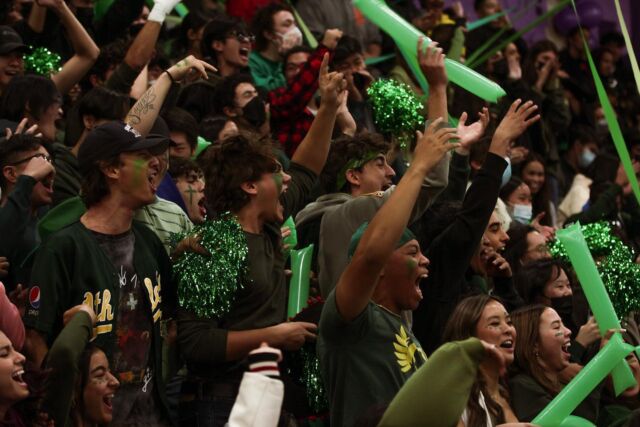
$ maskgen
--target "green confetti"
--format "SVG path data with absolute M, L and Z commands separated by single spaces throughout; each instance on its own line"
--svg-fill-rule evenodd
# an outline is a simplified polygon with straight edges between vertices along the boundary
M 206 256 L 191 252 L 185 252 L 174 264 L 173 269 L 178 281 L 178 296 L 180 306 L 193 312 L 198 316 L 204 318 L 219 318 L 229 313 L 236 296 L 237 291 L 242 288 L 248 272 L 248 249 L 246 239 L 243 231 L 235 216 L 229 213 L 225 213 L 215 220 L 209 220 L 202 224 L 195 226 L 193 230 L 189 235 L 200 235 L 200 243 L 212 256 Z M 188 235 L 179 236 L 180 240 Z

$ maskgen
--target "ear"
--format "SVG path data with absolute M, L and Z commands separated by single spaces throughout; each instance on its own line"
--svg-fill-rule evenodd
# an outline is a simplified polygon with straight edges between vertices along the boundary
M 87 130 L 92 130 L 95 126 L 96 120 L 94 116 L 92 115 L 83 115 L 82 118 L 84 126 Z
M 348 182 L 353 186 L 359 186 L 360 184 L 360 179 L 359 174 L 356 170 L 352 169 L 350 169 L 346 171 L 345 175 L 347 182 Z
M 15 184 L 15 181 L 16 183 L 18 177 L 16 173 L 16 168 L 13 166 L 6 166 L 2 168 L 2 173 L 5 179 L 8 183 Z
M 100 165 L 100 169 L 102 172 L 107 178 L 117 180 L 119 177 L 120 168 L 116 165 L 110 165 L 108 166 L 104 165 Z
M 250 195 L 257 195 L 258 190 L 258 186 L 256 182 L 246 182 L 242 184 L 241 185 L 241 189 L 246 193 Z
M 229 117 L 238 117 L 238 114 L 235 107 L 224 107 L 223 110 L 224 114 L 228 116 Z
M 219 40 L 216 40 L 212 42 L 212 45 L 211 45 L 214 51 L 220 53 L 224 50 L 224 46 L 225 44 L 224 42 Z
M 187 33 L 187 36 L 188 40 L 192 41 L 198 39 L 198 35 L 197 32 L 192 29 L 189 29 Z
M 91 74 L 89 78 L 90 84 L 91 82 L 92 87 L 101 86 L 102 84 L 103 83 L 101 78 L 96 74 Z

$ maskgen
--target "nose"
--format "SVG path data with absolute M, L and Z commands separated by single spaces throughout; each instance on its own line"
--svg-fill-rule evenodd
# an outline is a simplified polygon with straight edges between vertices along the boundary
M 385 172 L 387 177 L 394 177 L 396 174 L 394 170 L 390 165 L 385 163 Z
M 115 389 L 119 388 L 120 384 L 117 378 L 110 372 L 108 372 L 108 383 L 109 387 Z
M 419 265 L 426 268 L 430 263 L 430 260 L 421 252 L 420 251 L 419 258 Z
M 288 174 L 284 172 L 282 172 L 283 184 L 289 184 L 291 180 L 291 176 Z
M 15 351 L 15 353 L 14 364 L 22 366 L 25 362 L 26 361 L 26 357 L 21 353 L 17 351 Z
M 502 229 L 501 228 L 500 235 L 500 241 L 503 243 L 505 243 L 509 241 L 510 239 L 508 234 Z
M 565 336 L 567 338 L 569 338 L 572 334 L 571 330 L 567 328 L 563 325 Z

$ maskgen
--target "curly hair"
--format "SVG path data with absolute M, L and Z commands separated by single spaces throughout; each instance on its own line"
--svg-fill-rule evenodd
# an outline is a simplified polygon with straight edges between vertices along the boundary
M 258 181 L 264 173 L 275 173 L 280 167 L 273 153 L 271 144 L 263 139 L 256 139 L 245 133 L 230 137 L 211 147 L 204 154 L 200 163 L 202 165 L 206 184 L 205 191 L 207 211 L 214 217 L 226 212 L 237 212 L 249 203 L 250 197 L 240 186 L 245 183 Z
M 343 191 L 347 193 L 351 191 L 350 185 L 348 181 L 338 189 L 338 176 L 350 161 L 364 158 L 367 154 L 372 152 L 385 154 L 390 150 L 391 146 L 390 142 L 386 141 L 380 134 L 364 132 L 353 137 L 347 136 L 341 137 L 332 143 L 327 161 L 320 177 L 320 183 L 326 194 Z

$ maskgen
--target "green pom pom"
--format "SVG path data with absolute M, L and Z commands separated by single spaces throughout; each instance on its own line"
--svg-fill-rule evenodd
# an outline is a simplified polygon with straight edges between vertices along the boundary
M 611 226 L 603 221 L 582 226 L 583 235 L 592 255 L 596 261 L 597 267 L 616 312 L 620 316 L 624 316 L 630 312 L 640 310 L 640 265 L 634 263 L 633 252 L 616 236 L 612 233 Z M 556 240 L 550 246 L 550 251 L 553 257 L 569 262 L 568 256 L 560 241 Z
M 394 80 L 386 79 L 382 79 L 373 83 L 367 91 L 373 110 L 376 127 L 382 132 L 397 137 L 400 142 L 401 147 L 405 149 L 408 143 L 413 137 L 416 130 L 424 123 L 424 119 L 421 113 L 423 106 L 419 99 L 406 84 L 400 83 Z
M 42 47 L 39 47 L 32 50 L 30 54 L 25 54 L 23 58 L 24 62 L 25 71 L 31 72 L 48 77 L 50 75 L 58 72 L 61 68 L 61 56 L 52 52 L 46 48 Z
M 287 353 L 289 367 L 288 372 L 291 378 L 305 389 L 308 404 L 311 410 L 316 414 L 321 414 L 327 412 L 329 408 L 328 400 L 321 375 L 319 360 L 316 354 L 316 347 L 315 343 L 307 343 L 296 352 Z
M 244 233 L 239 223 L 233 215 L 227 213 L 215 220 L 209 220 L 202 224 L 195 227 L 190 234 L 200 236 L 200 244 L 213 256 L 205 256 L 191 252 L 185 252 L 174 265 L 174 272 L 178 280 L 178 296 L 180 305 L 185 308 L 204 318 L 220 318 L 229 312 L 234 301 L 237 291 L 242 288 L 248 269 L 247 259 L 248 249 Z

